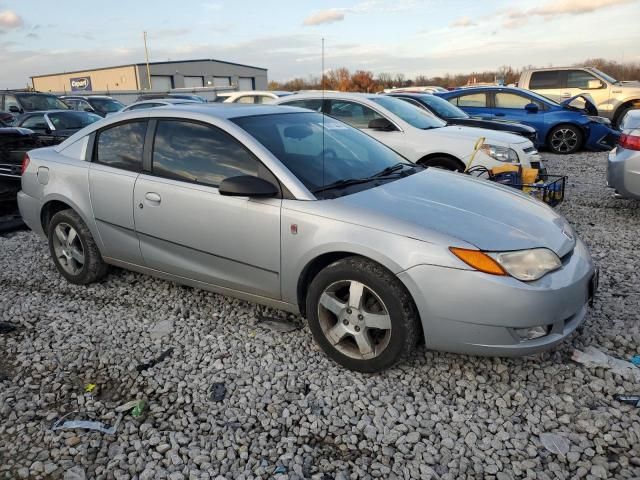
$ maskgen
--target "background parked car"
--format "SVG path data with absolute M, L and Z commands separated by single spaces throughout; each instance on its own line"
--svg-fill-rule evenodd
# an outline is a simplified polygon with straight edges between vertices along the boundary
M 218 103 L 233 103 L 256 104 L 265 104 L 274 103 L 274 101 L 280 98 L 292 95 L 292 92 L 280 91 L 243 91 L 239 92 L 219 92 L 213 102 Z
M 6 112 L 0 112 L 0 127 L 7 127 L 12 125 L 15 120 L 15 116 L 13 114 Z
M 0 128 L 0 201 L 15 199 L 16 194 L 20 188 L 21 168 L 24 154 L 28 151 L 41 146 L 38 136 L 32 131 L 27 129 L 14 127 Z
M 608 185 L 616 190 L 622 197 L 640 199 L 640 110 L 628 111 L 621 123 L 622 134 L 619 140 L 617 147 L 610 152 L 608 159 Z
M 541 164 L 539 155 L 532 142 L 519 136 L 508 133 L 462 126 L 447 126 L 446 122 L 423 109 L 393 97 L 376 94 L 338 93 L 325 93 L 319 92 L 289 96 L 278 100 L 277 104 L 295 106 L 323 112 L 365 132 L 401 154 L 413 162 L 423 165 L 459 171 L 463 171 L 473 153 L 476 142 L 481 138 L 485 137 L 485 143 L 474 158 L 474 165 L 481 165 L 490 168 L 508 163 L 520 163 L 525 167 L 541 168 Z
M 436 94 L 474 116 L 489 119 L 511 120 L 533 127 L 537 132 L 537 147 L 548 147 L 553 153 L 564 154 L 573 153 L 583 148 L 594 150 L 609 150 L 615 145 L 620 132 L 613 128 L 607 118 L 585 113 L 590 103 L 585 102 L 585 109 L 576 108 L 571 104 L 581 99 L 567 99 L 561 104 L 536 93 L 518 88 L 504 87 L 479 87 Z
M 176 98 L 164 98 L 162 99 L 146 100 L 133 103 L 120 110 L 120 112 L 126 112 L 130 111 L 154 108 L 169 105 L 175 105 L 195 103 L 201 103 L 193 100 Z M 114 114 L 108 114 L 109 116 Z
M 56 95 L 36 92 L 10 92 L 0 92 L 0 111 L 11 113 L 15 115 L 27 112 L 51 110 L 64 110 L 68 109 L 67 105 L 62 102 Z
M 28 154 L 18 200 L 23 219 L 37 234 L 47 237 L 52 263 L 70 283 L 85 285 L 105 277 L 111 264 L 305 315 L 315 339 L 328 356 L 345 367 L 364 372 L 382 371 L 405 358 L 422 338 L 430 348 L 461 353 L 508 356 L 526 355 L 551 348 L 569 336 L 584 320 L 597 279 L 590 253 L 565 219 L 541 203 L 517 191 L 432 168 L 422 169 L 355 128 L 309 110 L 263 106 L 198 107 L 192 105 L 130 113 L 125 120 L 110 118 L 83 131 L 86 140 L 78 138 L 53 149 L 37 149 Z M 378 96 L 423 114 L 428 114 L 397 99 Z M 91 140 L 95 146 L 89 159 L 81 147 Z M 49 168 L 48 182 L 41 182 L 40 168 Z
M 24 114 L 17 118 L 14 126 L 27 128 L 35 132 L 43 146 L 55 145 L 58 144 L 81 129 L 103 118 L 90 112 L 80 112 L 69 110 L 62 110 L 58 111 L 32 112 Z
M 432 93 L 441 92 L 443 93 L 448 91 L 446 88 L 438 86 L 414 86 L 410 87 L 394 88 L 384 90 L 384 93 Z
M 71 109 L 77 111 L 84 111 L 94 113 L 103 117 L 105 117 L 110 113 L 115 113 L 125 107 L 123 103 L 108 96 L 96 96 L 63 96 L 59 98 Z
M 640 108 L 640 81 L 620 81 L 593 67 L 557 67 L 551 68 L 527 70 L 523 71 L 518 82 L 518 87 L 535 91 L 558 102 L 562 101 L 580 94 L 589 94 L 593 99 L 599 114 L 611 120 L 617 126 L 629 110 Z
M 398 98 L 423 108 L 445 121 L 450 125 L 460 125 L 487 129 L 492 130 L 503 131 L 520 135 L 530 140 L 535 144 L 538 142 L 536 138 L 537 132 L 533 127 L 515 122 L 503 120 L 488 120 L 477 117 L 472 117 L 464 111 L 442 98 L 431 94 L 425 94 L 405 92 L 394 92 L 386 95 Z
M 136 103 L 147 100 L 173 99 L 184 100 L 190 100 L 196 102 L 203 103 L 207 103 L 206 99 L 198 95 L 192 94 L 170 93 L 148 93 L 137 96 Z

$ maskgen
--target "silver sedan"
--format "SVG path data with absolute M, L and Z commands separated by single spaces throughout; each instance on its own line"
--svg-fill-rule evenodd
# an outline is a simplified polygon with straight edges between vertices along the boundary
M 523 355 L 550 348 L 570 335 L 584 318 L 597 281 L 590 254 L 563 217 L 541 203 L 508 188 L 437 169 L 418 167 L 357 129 L 323 115 L 292 107 L 190 104 L 123 113 L 88 127 L 57 147 L 33 150 L 25 160 L 18 206 L 28 226 L 47 238 L 55 267 L 70 283 L 87 284 L 106 276 L 109 264 L 306 315 L 313 335 L 328 356 L 347 368 L 367 372 L 379 371 L 398 363 L 423 338 L 428 348 L 479 355 Z
M 608 162 L 608 185 L 616 190 L 617 194 L 625 198 L 640 199 L 640 110 L 630 110 L 623 119 L 620 125 L 622 134 L 619 140 L 618 146 L 609 153 Z

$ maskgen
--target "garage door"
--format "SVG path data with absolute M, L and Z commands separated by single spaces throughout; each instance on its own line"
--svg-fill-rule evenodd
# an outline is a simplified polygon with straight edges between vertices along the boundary
M 173 87 L 172 76 L 157 76 L 151 75 L 152 87 L 152 91 L 170 91 Z
M 187 88 L 193 88 L 202 87 L 204 86 L 203 77 L 199 76 L 185 76 L 184 79 L 184 86 Z
M 241 91 L 254 90 L 254 79 L 251 77 L 240 77 L 239 80 L 238 90 Z
M 226 87 L 230 86 L 230 78 L 228 77 L 214 77 L 214 86 L 217 87 Z

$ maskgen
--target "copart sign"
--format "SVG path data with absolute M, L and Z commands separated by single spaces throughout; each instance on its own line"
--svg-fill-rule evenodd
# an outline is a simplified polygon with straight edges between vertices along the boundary
M 91 78 L 89 77 L 78 77 L 76 78 L 71 78 L 70 81 L 72 91 L 92 91 Z

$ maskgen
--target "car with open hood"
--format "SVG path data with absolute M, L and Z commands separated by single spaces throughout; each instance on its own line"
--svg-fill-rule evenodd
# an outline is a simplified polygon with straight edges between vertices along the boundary
M 489 169 L 507 164 L 517 164 L 527 168 L 542 168 L 541 159 L 531 140 L 509 133 L 457 125 L 449 125 L 444 121 L 421 108 L 398 99 L 386 95 L 319 91 L 314 93 L 296 94 L 279 99 L 275 103 L 279 105 L 289 105 L 322 112 L 361 130 L 388 146 L 413 162 L 425 166 L 437 167 L 455 171 L 464 171 L 473 161 L 473 166 L 480 165 Z
M 261 105 L 226 105 L 187 104 L 124 113 L 89 126 L 57 146 L 34 150 L 25 158 L 18 202 L 22 216 L 30 228 L 47 239 L 52 262 L 63 277 L 74 284 L 88 284 L 106 276 L 109 264 L 305 315 L 314 336 L 327 355 L 345 367 L 364 372 L 380 371 L 401 361 L 422 338 L 429 348 L 469 354 L 517 356 L 548 349 L 564 340 L 583 322 L 598 279 L 587 248 L 564 218 L 549 207 L 513 189 L 452 172 L 418 166 L 359 130 L 325 115 L 298 108 Z
M 581 94 L 567 99 L 559 103 L 534 92 L 514 87 L 474 87 L 436 94 L 473 116 L 491 120 L 506 120 L 518 122 L 535 128 L 537 132 L 536 146 L 540 148 L 545 147 L 556 154 L 571 154 L 583 148 L 596 151 L 609 150 L 615 145 L 620 134 L 618 130 L 613 128 L 609 119 L 599 116 L 596 108 L 589 96 Z

